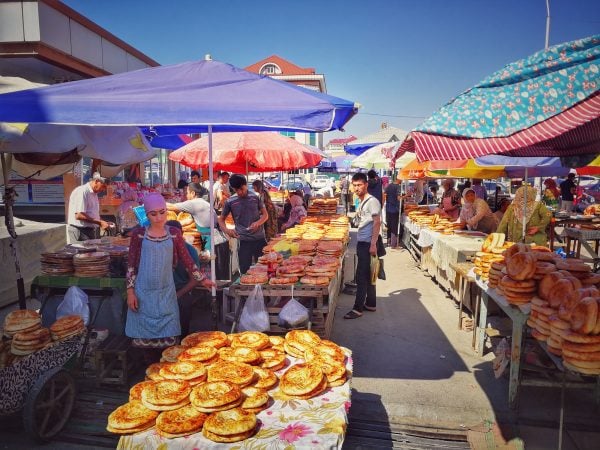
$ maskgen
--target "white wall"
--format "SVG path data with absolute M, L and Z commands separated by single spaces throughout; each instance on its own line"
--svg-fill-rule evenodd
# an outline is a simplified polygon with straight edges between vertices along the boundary
M 110 73 L 119 73 L 149 67 L 146 63 L 72 19 L 44 3 L 10 1 L 12 2 L 0 2 L 0 43 L 23 42 L 42 42 L 47 45 L 104 70 Z

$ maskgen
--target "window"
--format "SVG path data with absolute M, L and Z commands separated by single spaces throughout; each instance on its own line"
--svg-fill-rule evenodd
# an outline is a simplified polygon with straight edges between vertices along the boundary
M 314 133 L 309 133 L 309 145 L 314 146 L 316 145 L 316 134 Z
M 260 73 L 262 75 L 274 75 L 281 74 L 281 70 L 277 65 L 272 63 L 268 63 L 261 68 Z
M 281 131 L 280 133 L 284 136 L 292 138 L 295 138 L 295 132 L 291 131 Z

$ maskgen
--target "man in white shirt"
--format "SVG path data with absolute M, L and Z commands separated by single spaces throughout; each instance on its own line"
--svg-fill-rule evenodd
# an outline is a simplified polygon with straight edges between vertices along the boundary
M 105 221 L 100 218 L 100 210 L 98 197 L 98 193 L 106 189 L 107 180 L 96 171 L 90 181 L 74 189 L 70 195 L 67 218 L 69 242 L 84 241 L 90 239 L 95 239 L 99 238 L 99 231 L 104 230 L 115 225 L 110 222 Z
M 231 195 L 229 188 L 229 172 L 220 172 L 218 179 L 213 186 L 213 193 L 215 200 L 215 209 L 220 212 L 222 209 L 225 202 Z

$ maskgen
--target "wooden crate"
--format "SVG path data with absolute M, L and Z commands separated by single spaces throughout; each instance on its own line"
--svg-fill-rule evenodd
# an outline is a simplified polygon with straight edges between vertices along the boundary
M 125 336 L 113 335 L 104 340 L 95 352 L 96 384 L 107 384 L 127 387 L 129 378 L 137 368 L 138 364 L 137 360 L 132 354 L 131 339 Z

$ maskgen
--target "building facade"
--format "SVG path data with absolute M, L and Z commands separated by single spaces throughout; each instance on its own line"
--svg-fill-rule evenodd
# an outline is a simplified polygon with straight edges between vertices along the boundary
M 300 86 L 304 88 L 323 93 L 327 93 L 324 74 L 317 74 L 314 68 L 302 68 L 276 55 L 272 55 L 245 68 L 249 72 L 267 76 Z M 287 136 L 292 137 L 303 144 L 314 146 L 323 149 L 323 133 L 281 132 Z

